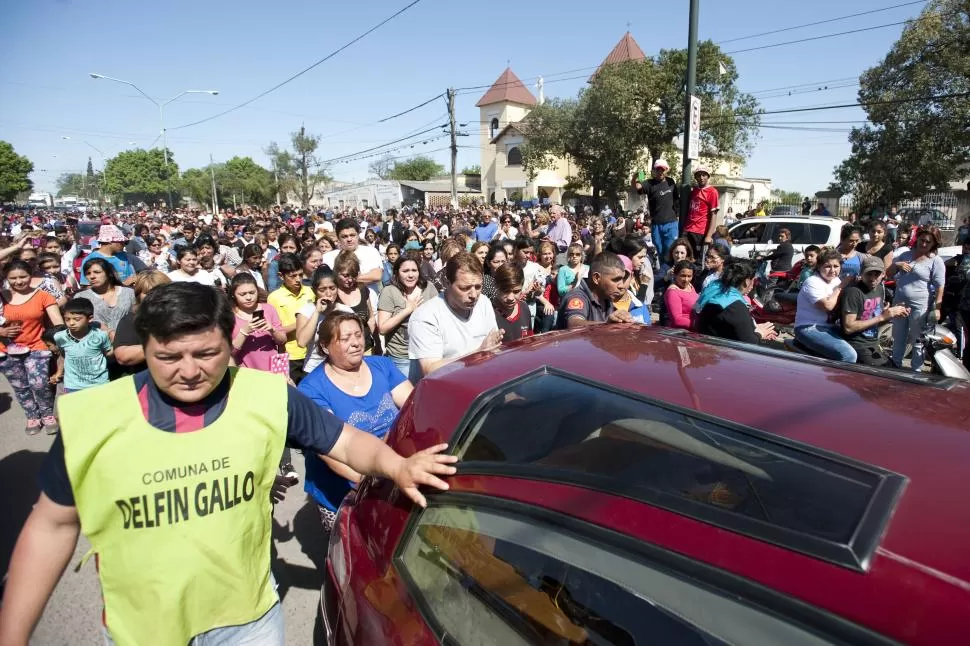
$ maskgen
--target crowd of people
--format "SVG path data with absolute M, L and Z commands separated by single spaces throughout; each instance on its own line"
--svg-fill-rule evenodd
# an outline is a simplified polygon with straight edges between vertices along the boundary
M 665 160 L 658 160 L 650 177 L 637 184 L 647 205 L 635 213 L 551 205 L 541 208 L 501 206 L 303 211 L 284 207 L 206 213 L 195 209 L 120 211 L 101 213 L 94 236 L 84 238 L 92 223 L 41 212 L 5 214 L 7 242 L 0 250 L 4 281 L 0 315 L 0 367 L 26 417 L 26 434 L 58 434 L 41 476 L 43 495 L 37 523 L 62 523 L 85 517 L 84 455 L 95 461 L 99 448 L 78 438 L 79 428 L 103 412 L 109 421 L 100 440 L 130 449 L 128 435 L 111 435 L 126 425 L 207 436 L 199 445 L 215 451 L 226 416 L 246 430 L 283 427 L 280 442 L 255 448 L 249 458 L 271 465 L 258 483 L 278 496 L 298 481 L 287 446 L 307 449 L 304 487 L 318 507 L 323 529 L 331 530 L 340 501 L 368 473 L 388 474 L 420 502 L 417 484 L 445 485 L 433 475 L 451 473 L 441 445 L 403 462 L 379 449 L 415 385 L 424 377 L 475 351 L 488 351 L 535 334 L 613 323 L 661 324 L 752 344 L 776 340 L 777 329 L 752 317 L 753 295 L 765 277 L 755 261 L 731 257 L 731 234 L 719 221 L 718 195 L 705 168 L 697 169 L 687 217 L 681 220 L 678 191 Z M 780 229 L 777 248 L 763 260 L 793 278 L 776 296 L 796 306 L 794 337 L 807 348 L 837 360 L 902 367 L 905 351 L 912 345 L 911 370 L 922 365 L 921 331 L 948 311 L 970 321 L 970 239 L 947 267 L 939 257 L 940 232 L 932 227 L 899 226 L 890 237 L 884 223 L 874 221 L 867 231 L 848 223 L 838 248 L 805 247 L 796 265 L 790 230 Z M 880 350 L 878 327 L 892 323 L 894 344 L 889 357 Z M 124 468 L 152 476 L 150 455 Z M 196 636 L 207 620 L 195 615 L 181 628 Z M 151 445 L 164 457 L 187 458 L 161 441 Z M 271 600 L 261 583 L 256 593 L 263 611 Z M 894 279 L 894 294 L 888 298 L 884 279 Z

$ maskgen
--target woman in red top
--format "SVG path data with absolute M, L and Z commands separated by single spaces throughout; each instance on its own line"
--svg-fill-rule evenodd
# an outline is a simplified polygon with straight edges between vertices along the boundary
M 11 289 L 2 293 L 4 322 L 0 330 L 6 356 L 0 359 L 0 371 L 7 379 L 27 418 L 25 431 L 29 435 L 36 435 L 43 429 L 49 434 L 55 434 L 59 429 L 54 413 L 54 390 L 49 381 L 49 368 L 51 353 L 42 338 L 46 317 L 52 325 L 62 325 L 63 321 L 54 297 L 41 289 L 31 286 L 31 267 L 25 262 L 15 259 L 7 267 L 7 280 Z

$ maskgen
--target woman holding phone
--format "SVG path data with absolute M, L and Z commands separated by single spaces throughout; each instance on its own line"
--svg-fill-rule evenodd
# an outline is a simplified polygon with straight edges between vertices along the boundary
M 258 301 L 258 286 L 255 278 L 249 273 L 237 273 L 230 284 L 229 293 L 232 300 L 235 319 L 232 340 L 232 355 L 238 366 L 251 368 L 263 371 L 288 374 L 288 359 L 285 353 L 281 355 L 278 350 L 279 346 L 286 342 L 287 338 L 278 315 L 272 306 Z

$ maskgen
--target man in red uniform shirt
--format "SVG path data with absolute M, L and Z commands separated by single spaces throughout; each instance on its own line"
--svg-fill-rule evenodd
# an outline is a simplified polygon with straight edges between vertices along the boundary
M 692 189 L 690 206 L 684 230 L 685 236 L 690 240 L 694 250 L 694 257 L 699 258 L 703 256 L 703 246 L 712 244 L 712 238 L 717 222 L 716 218 L 719 206 L 719 197 L 717 189 L 709 184 L 710 174 L 707 168 L 700 166 L 694 172 L 694 177 L 697 185 Z

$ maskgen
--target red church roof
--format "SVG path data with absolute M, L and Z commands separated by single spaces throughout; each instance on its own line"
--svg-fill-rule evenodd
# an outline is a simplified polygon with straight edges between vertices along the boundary
M 605 66 L 609 64 L 618 63 L 629 61 L 641 61 L 647 58 L 645 54 L 634 39 L 628 30 L 601 64 L 597 70 L 590 78 L 590 80 Z
M 508 102 L 531 106 L 537 105 L 537 100 L 509 67 L 502 74 L 476 104 L 477 107 L 503 102 Z

